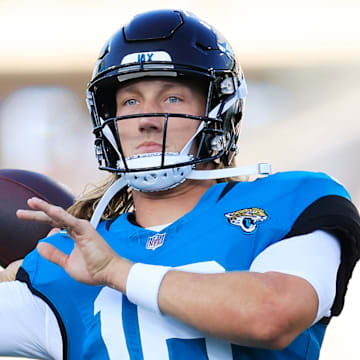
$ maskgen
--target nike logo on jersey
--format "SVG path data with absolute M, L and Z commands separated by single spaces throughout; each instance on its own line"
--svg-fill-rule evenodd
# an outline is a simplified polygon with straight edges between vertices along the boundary
M 246 233 L 252 233 L 257 230 L 258 224 L 266 220 L 268 216 L 264 210 L 259 208 L 246 208 L 248 209 L 243 209 L 232 212 L 226 213 L 224 214 L 230 224 L 238 226 Z

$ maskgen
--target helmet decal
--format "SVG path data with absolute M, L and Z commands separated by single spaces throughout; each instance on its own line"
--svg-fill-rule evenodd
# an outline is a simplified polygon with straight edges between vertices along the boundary
M 121 61 L 121 65 L 122 65 L 133 63 L 140 63 L 156 61 L 162 61 L 171 62 L 172 60 L 171 56 L 165 51 L 151 51 L 147 52 L 133 53 L 125 55 Z

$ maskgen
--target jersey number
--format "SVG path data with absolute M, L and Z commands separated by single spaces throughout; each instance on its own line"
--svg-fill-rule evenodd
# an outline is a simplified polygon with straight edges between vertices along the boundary
M 232 359 L 231 344 L 212 337 L 206 336 L 198 331 L 168 316 L 161 316 L 132 304 L 120 292 L 105 286 L 100 292 L 94 304 L 94 316 L 100 311 L 101 329 L 102 337 L 107 348 L 110 359 L 128 359 L 135 360 L 150 359 L 163 360 L 184 358 L 184 351 L 190 351 L 188 358 L 191 358 L 191 342 L 182 340 L 191 340 L 204 344 L 204 358 L 213 359 Z M 186 265 L 176 269 L 185 271 L 203 273 L 219 273 L 224 272 L 224 267 L 212 261 Z M 182 352 L 176 356 L 176 348 L 169 356 L 168 341 L 181 345 L 178 350 Z

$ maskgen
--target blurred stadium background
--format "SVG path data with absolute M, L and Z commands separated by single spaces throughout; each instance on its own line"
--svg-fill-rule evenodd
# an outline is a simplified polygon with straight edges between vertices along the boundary
M 97 168 L 92 145 L 91 126 L 85 103 L 85 89 L 91 75 L 93 65 L 100 49 L 109 36 L 136 13 L 152 9 L 180 7 L 193 12 L 220 30 L 233 46 L 240 60 L 248 82 L 249 91 L 238 160 L 238 164 L 250 164 L 262 161 L 272 163 L 274 171 L 299 170 L 323 171 L 335 177 L 347 187 L 356 205 L 360 208 L 360 41 L 360 27 L 359 22 L 360 0 L 296 0 L 292 1 L 280 0 L 225 1 L 185 0 L 178 4 L 171 1 L 87 0 L 0 0 L 0 168 L 19 168 L 42 172 L 65 184 L 77 195 L 81 192 L 85 184 L 95 183 L 104 176 Z M 344 310 L 341 316 L 332 320 L 327 332 L 321 354 L 321 360 L 343 359 L 352 360 L 360 358 L 357 327 L 360 316 L 360 265 L 351 280 Z

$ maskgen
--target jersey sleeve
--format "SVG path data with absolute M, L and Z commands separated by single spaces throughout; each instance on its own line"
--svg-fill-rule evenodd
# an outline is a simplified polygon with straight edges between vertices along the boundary
M 341 261 L 337 277 L 336 296 L 331 311 L 333 315 L 339 315 L 343 308 L 348 283 L 351 277 L 355 266 L 360 257 L 360 219 L 358 211 L 352 202 L 342 185 L 325 175 L 307 179 L 298 190 L 296 200 L 299 204 L 307 201 L 309 205 L 304 208 L 296 218 L 292 225 L 290 231 L 283 237 L 285 239 L 305 234 L 310 233 L 316 230 L 323 230 L 336 236 L 340 243 L 341 247 Z M 310 201 L 312 196 L 315 201 Z
M 25 257 L 21 267 L 17 274 L 17 280 L 25 283 L 32 294 L 38 297 L 45 302 L 54 315 L 58 324 L 60 330 L 62 343 L 62 353 L 69 358 L 79 359 L 83 358 L 83 350 L 84 342 L 88 341 L 88 327 L 94 326 L 94 333 L 98 334 L 101 330 L 97 322 L 95 327 L 91 322 L 93 319 L 93 304 L 101 288 L 87 285 L 76 281 L 67 274 L 64 269 L 49 261 L 44 258 L 35 249 Z M 48 242 L 66 254 L 70 254 L 74 247 L 74 241 L 65 233 L 60 232 L 52 236 L 42 240 Z M 104 346 L 100 336 L 97 345 Z M 96 349 L 94 345 L 93 352 L 101 351 Z
M 336 282 L 337 274 L 340 263 L 340 256 L 341 252 L 340 245 L 335 236 L 321 230 L 316 230 L 314 232 L 285 239 L 274 244 L 268 247 L 255 258 L 251 264 L 250 271 L 260 272 L 262 273 L 272 271 L 284 273 L 300 277 L 308 281 L 314 288 L 318 296 L 318 311 L 314 323 L 325 317 L 331 316 L 331 308 L 335 298 L 336 292 Z M 306 264 L 303 260 L 306 259 Z
M 45 303 L 52 313 L 57 322 L 61 337 L 60 345 L 62 353 L 67 353 L 68 341 L 67 331 L 66 330 L 64 320 L 59 311 L 59 305 L 54 301 L 54 297 L 49 296 L 53 287 L 66 288 L 66 284 L 64 282 L 63 270 L 59 267 L 49 262 L 40 256 L 36 248 L 25 257 L 21 267 L 17 273 L 16 280 L 25 283 L 31 293 Z M 60 232 L 40 241 L 45 241 L 50 243 L 68 254 L 72 251 L 73 243 L 67 236 Z M 60 290 L 55 300 L 65 302 L 67 294 Z M 71 298 L 68 297 L 69 302 Z

